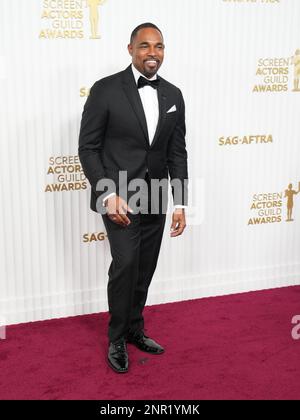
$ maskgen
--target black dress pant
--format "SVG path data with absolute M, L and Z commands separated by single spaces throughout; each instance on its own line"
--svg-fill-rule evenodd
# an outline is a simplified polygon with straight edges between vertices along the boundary
M 143 310 L 146 303 L 149 287 L 157 265 L 166 219 L 166 214 L 131 214 L 127 214 L 131 221 L 131 224 L 125 228 L 114 223 L 104 214 L 103 219 L 107 232 L 111 250 L 112 260 L 108 273 L 109 277 L 108 286 L 108 300 L 110 316 L 108 334 L 110 342 L 115 342 L 131 333 L 138 331 L 143 330 L 144 326 Z

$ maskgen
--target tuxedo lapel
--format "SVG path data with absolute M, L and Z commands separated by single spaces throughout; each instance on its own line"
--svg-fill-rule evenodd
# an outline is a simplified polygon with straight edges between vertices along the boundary
M 123 72 L 123 87 L 134 112 L 136 115 L 145 137 L 146 144 L 149 145 L 149 139 L 146 119 L 141 99 L 135 81 L 134 76 L 131 69 L 131 65 Z
M 166 107 L 166 103 L 167 95 L 166 90 L 163 84 L 163 83 L 162 79 L 158 89 L 158 93 L 159 111 L 159 119 L 155 135 L 151 145 L 152 148 L 158 139 L 163 126 L 166 118 L 166 111 L 167 111 Z

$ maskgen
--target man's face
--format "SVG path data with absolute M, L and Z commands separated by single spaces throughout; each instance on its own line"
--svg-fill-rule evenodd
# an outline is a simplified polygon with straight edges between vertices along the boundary
M 164 47 L 163 39 L 161 33 L 157 30 L 153 28 L 144 28 L 139 30 L 137 34 L 132 43 L 128 45 L 128 50 L 132 58 L 132 62 L 138 71 L 148 78 L 152 78 L 158 71 L 163 62 L 164 56 Z

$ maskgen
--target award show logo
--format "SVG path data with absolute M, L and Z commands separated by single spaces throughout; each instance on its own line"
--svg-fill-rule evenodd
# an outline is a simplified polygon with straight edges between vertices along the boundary
M 88 186 L 87 183 L 86 178 L 83 172 L 78 156 L 60 156 L 56 157 L 49 157 L 49 164 L 47 172 L 47 175 L 51 175 L 53 180 L 52 183 L 47 184 L 45 188 L 45 192 L 62 192 L 71 191 L 86 190 Z
M 100 39 L 100 15 L 99 8 L 108 0 L 42 0 L 42 8 L 41 19 L 43 26 L 39 34 L 39 39 L 81 39 L 88 38 L 94 40 Z
M 300 76 L 300 49 L 297 49 L 294 55 L 288 58 L 265 58 L 259 59 L 256 72 L 256 77 L 259 78 L 259 83 L 254 85 L 253 92 L 257 93 L 278 92 L 286 92 L 290 90 L 293 92 L 300 92 L 300 86 L 299 82 Z M 292 67 L 293 69 L 293 78 L 292 75 Z
M 273 136 L 269 134 L 270 135 L 258 135 L 236 136 L 223 136 L 219 138 L 219 146 L 228 146 L 247 145 L 251 145 L 266 144 L 273 143 Z
M 80 98 L 87 98 L 89 96 L 90 92 L 90 88 L 85 87 L 81 87 L 80 90 Z
M 102 242 L 106 240 L 108 236 L 104 232 L 100 232 L 98 233 L 85 233 L 83 236 L 83 243 L 87 243 L 88 244 L 96 242 Z
M 294 198 L 300 191 L 300 181 L 298 187 L 298 191 L 295 190 L 292 183 L 290 183 L 284 193 L 283 192 L 267 193 L 262 193 L 254 194 L 252 200 L 250 211 L 256 214 L 248 220 L 248 226 L 267 224 L 274 223 L 279 223 L 284 221 L 283 208 L 284 210 L 284 202 L 286 199 L 286 222 L 293 222 Z
M 262 194 L 254 194 L 252 200 L 252 204 L 250 209 L 252 213 L 256 213 L 257 214 L 248 220 L 248 226 L 253 225 L 259 225 L 271 223 L 278 223 L 282 221 L 283 193 L 264 193 Z

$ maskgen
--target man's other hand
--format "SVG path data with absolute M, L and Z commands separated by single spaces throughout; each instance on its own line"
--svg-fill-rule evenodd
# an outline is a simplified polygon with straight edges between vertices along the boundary
M 176 209 L 173 214 L 172 218 L 171 233 L 171 237 L 177 237 L 181 235 L 184 231 L 186 227 L 185 209 Z

